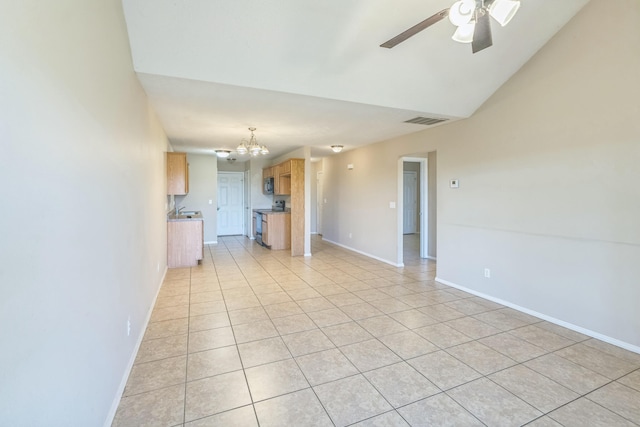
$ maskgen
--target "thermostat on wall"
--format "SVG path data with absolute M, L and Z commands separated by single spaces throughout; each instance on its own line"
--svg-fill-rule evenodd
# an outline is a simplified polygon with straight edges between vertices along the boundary
M 450 180 L 450 188 L 459 188 L 459 180 L 457 179 L 454 179 Z

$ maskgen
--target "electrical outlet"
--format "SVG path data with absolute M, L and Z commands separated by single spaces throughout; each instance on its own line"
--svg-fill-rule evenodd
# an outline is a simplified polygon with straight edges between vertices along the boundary
M 160 263 L 158 260 L 157 265 L 157 272 L 161 271 L 160 270 Z
M 351 240 L 352 237 L 352 233 L 349 233 L 348 236 Z
M 127 336 L 130 336 L 131 330 L 131 321 L 130 316 L 128 316 L 127 323 Z
M 489 268 L 485 268 L 484 271 L 484 277 L 486 278 L 490 278 L 491 276 L 491 270 Z

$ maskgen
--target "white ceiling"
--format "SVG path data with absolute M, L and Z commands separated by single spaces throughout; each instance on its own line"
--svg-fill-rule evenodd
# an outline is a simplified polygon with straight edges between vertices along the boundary
M 331 144 L 342 144 L 347 149 L 423 130 L 426 126 L 402 123 L 417 116 L 457 119 L 468 117 L 554 35 L 589 0 L 523 0 L 520 10 L 508 26 L 502 27 L 492 20 L 494 46 L 472 55 L 470 46 L 452 42 L 453 25 L 443 20 L 392 49 L 379 48 L 380 44 L 431 15 L 451 5 L 454 0 L 327 0 L 320 2 L 300 0 L 123 0 L 135 70 L 175 149 L 190 152 L 210 152 L 218 148 L 235 149 L 241 139 L 249 136 L 248 127 L 255 126 L 259 142 L 268 145 L 272 158 L 302 146 L 312 146 L 312 156 L 329 156 Z

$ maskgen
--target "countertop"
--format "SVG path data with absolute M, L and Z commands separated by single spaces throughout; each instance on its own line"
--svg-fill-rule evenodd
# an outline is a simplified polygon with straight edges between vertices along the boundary
M 261 213 L 266 214 L 290 214 L 291 212 L 289 208 L 286 208 L 283 212 L 282 210 L 264 209 L 253 209 L 253 212 Z
M 188 212 L 183 212 L 178 215 L 175 215 L 175 212 L 169 213 L 167 216 L 167 220 L 172 222 L 177 221 L 203 221 L 202 211 L 186 211 Z

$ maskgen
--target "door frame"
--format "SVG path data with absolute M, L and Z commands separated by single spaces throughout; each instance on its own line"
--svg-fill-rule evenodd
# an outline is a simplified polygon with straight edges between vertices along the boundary
M 419 177 L 421 190 L 419 211 L 420 209 L 420 258 L 428 258 L 428 244 L 429 240 L 428 217 L 428 157 L 409 157 L 407 156 L 398 158 L 397 191 L 398 196 L 397 207 L 397 262 L 398 266 L 404 266 L 403 232 L 404 218 L 404 162 L 415 162 L 420 163 L 420 172 Z

